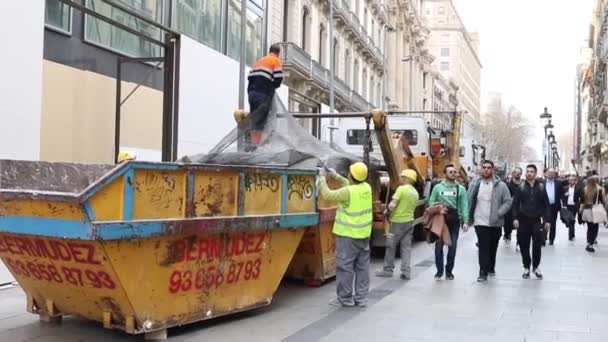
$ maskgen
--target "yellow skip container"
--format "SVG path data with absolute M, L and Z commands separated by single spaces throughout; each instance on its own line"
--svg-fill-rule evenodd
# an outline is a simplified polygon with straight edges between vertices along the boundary
M 318 224 L 319 216 L 316 210 L 315 170 L 305 170 L 166 163 L 128 162 L 118 166 L 12 161 L 0 161 L 0 257 L 26 293 L 28 310 L 46 321 L 58 321 L 64 315 L 75 315 L 101 322 L 105 328 L 120 329 L 132 334 L 146 333 L 149 338 L 165 338 L 167 328 L 259 307 L 269 304 L 307 228 Z

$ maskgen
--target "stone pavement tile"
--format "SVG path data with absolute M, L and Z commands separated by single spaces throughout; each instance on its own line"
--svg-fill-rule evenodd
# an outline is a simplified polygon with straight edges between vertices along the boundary
M 526 333 L 524 340 L 526 342 L 553 342 L 558 341 L 557 332 L 535 331 L 531 332 Z
M 557 337 L 558 337 L 558 341 L 563 342 L 605 342 L 607 339 L 605 334 L 589 333 L 576 333 L 558 332 Z
M 551 331 L 567 333 L 590 333 L 591 331 L 589 324 L 570 324 L 558 322 L 552 323 L 542 324 L 542 329 L 546 331 Z
M 566 310 L 562 310 L 562 307 L 558 306 L 551 310 L 541 309 L 536 309 L 532 312 L 531 319 L 531 323 L 555 323 L 569 325 L 588 324 L 588 318 L 589 316 L 587 312 L 573 311 Z
M 525 333 L 529 331 L 531 325 L 529 318 L 504 318 L 496 321 L 496 334 L 521 333 Z
M 600 313 L 596 313 L 590 312 L 589 315 L 589 323 L 591 330 L 592 333 L 601 333 L 608 334 L 608 314 Z
M 522 332 L 498 332 L 498 331 L 488 339 L 485 341 L 498 342 L 524 342 L 525 340 L 525 334 Z
M 20 313 L 13 316 L 0 319 L 0 333 L 4 331 L 14 329 L 28 324 L 37 323 L 38 321 L 38 316 L 28 313 Z

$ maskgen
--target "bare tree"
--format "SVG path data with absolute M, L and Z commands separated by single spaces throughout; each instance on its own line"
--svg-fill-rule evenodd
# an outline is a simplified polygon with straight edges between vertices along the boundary
M 512 106 L 505 111 L 502 107 L 486 114 L 482 124 L 482 142 L 486 147 L 486 153 L 488 157 L 494 160 L 512 165 L 521 161 L 534 159 L 536 154 L 534 149 L 528 143 L 532 131 L 532 127 L 529 122 L 516 107 Z

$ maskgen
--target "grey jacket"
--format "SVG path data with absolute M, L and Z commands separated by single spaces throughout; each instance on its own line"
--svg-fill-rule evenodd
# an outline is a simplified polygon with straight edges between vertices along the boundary
M 495 227 L 502 227 L 504 224 L 504 215 L 510 211 L 513 201 L 508 186 L 498 178 L 495 177 L 491 203 L 490 222 L 490 226 Z M 469 207 L 469 225 L 474 221 L 474 216 L 476 208 L 478 191 L 481 183 L 482 177 L 478 177 L 469 187 L 468 193 Z

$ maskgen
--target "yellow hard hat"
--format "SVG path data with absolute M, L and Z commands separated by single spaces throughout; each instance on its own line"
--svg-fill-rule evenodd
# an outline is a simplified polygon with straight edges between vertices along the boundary
M 366 180 L 368 175 L 368 171 L 367 167 L 364 163 L 360 162 L 355 162 L 357 163 L 352 164 L 349 169 L 351 174 L 353 178 L 354 179 L 358 181 L 362 181 Z
M 117 159 L 118 163 L 121 163 L 128 160 L 133 160 L 135 159 L 135 155 L 127 151 L 120 151 Z
M 411 169 L 407 169 L 402 171 L 401 176 L 409 179 L 415 182 L 417 179 L 418 177 L 417 172 Z

